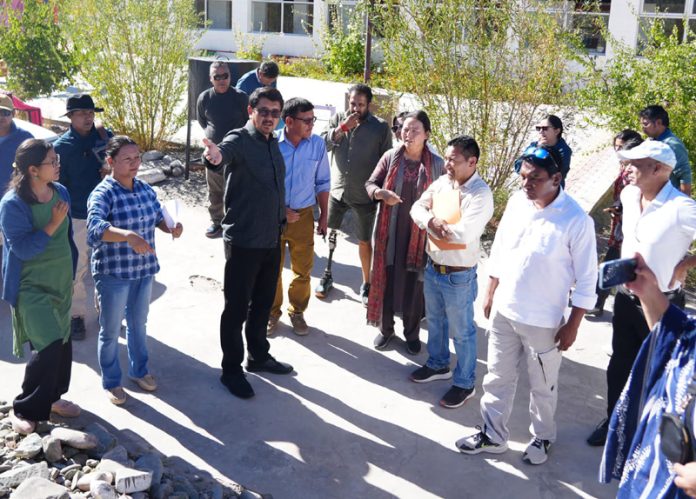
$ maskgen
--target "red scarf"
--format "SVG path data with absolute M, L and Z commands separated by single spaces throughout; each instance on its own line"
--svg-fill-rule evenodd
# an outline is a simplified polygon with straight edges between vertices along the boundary
M 375 243 L 367 315 L 367 321 L 369 325 L 379 326 L 381 322 L 384 296 L 386 285 L 386 267 L 387 247 L 392 208 L 398 209 L 398 205 L 392 207 L 382 202 L 375 232 Z M 409 239 L 406 264 L 406 271 L 418 271 L 424 268 L 425 260 L 425 246 L 427 239 L 427 231 L 419 229 L 411 220 L 411 231 Z M 419 180 L 424 173 L 425 181 L 421 185 L 417 184 L 417 199 L 429 187 L 433 180 L 431 167 L 432 155 L 426 144 L 423 150 L 418 175 Z M 383 188 L 387 190 L 395 191 L 398 172 L 402 164 L 405 149 L 403 146 L 395 152 L 387 173 Z

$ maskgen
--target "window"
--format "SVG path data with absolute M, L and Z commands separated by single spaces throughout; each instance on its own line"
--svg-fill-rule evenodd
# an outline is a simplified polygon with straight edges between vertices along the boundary
M 556 2 L 546 10 L 556 14 L 560 24 L 567 29 L 574 29 L 579 33 L 583 46 L 589 51 L 599 54 L 604 54 L 606 50 L 606 41 L 602 32 L 607 29 L 611 4 L 611 0 L 577 0 Z
M 306 35 L 313 33 L 313 20 L 314 0 L 254 0 L 252 3 L 252 17 L 253 23 L 252 30 L 258 32 L 280 33 Z
M 328 10 L 327 8 L 328 14 L 327 24 L 333 29 L 341 27 L 344 32 L 348 32 L 349 25 L 356 14 L 356 2 L 351 0 L 352 1 L 327 2 Z
M 643 0 L 640 22 L 640 28 L 638 44 L 639 50 L 644 46 L 647 32 L 650 28 L 655 19 L 662 19 L 664 32 L 669 35 L 676 28 L 678 38 L 683 41 L 687 40 L 687 31 L 684 27 L 688 26 L 692 36 L 696 33 L 696 4 L 696 0 Z
M 229 30 L 232 26 L 232 0 L 195 0 L 195 5 L 196 11 L 205 14 L 205 18 L 209 23 L 209 29 L 224 29 Z

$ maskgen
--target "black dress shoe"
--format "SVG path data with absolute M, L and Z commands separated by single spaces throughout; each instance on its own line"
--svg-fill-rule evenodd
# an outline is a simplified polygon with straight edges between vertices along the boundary
M 246 370 L 250 372 L 268 372 L 274 374 L 288 374 L 293 371 L 293 367 L 289 364 L 278 361 L 271 356 L 270 355 L 266 361 L 260 362 L 249 360 L 247 361 Z
M 394 335 L 393 334 L 388 336 L 383 335 L 382 333 L 378 333 L 374 340 L 373 344 L 376 350 L 385 350 Z
M 235 374 L 225 374 L 221 375 L 220 380 L 225 387 L 229 390 L 229 392 L 238 397 L 244 399 L 250 398 L 254 396 L 254 391 L 243 373 L 237 373 Z
M 609 419 L 604 419 L 598 424 L 596 428 L 593 432 L 587 439 L 587 443 L 591 446 L 604 446 L 607 438 Z
M 407 352 L 412 355 L 416 355 L 420 353 L 422 345 L 420 340 L 414 340 L 410 341 L 407 341 Z

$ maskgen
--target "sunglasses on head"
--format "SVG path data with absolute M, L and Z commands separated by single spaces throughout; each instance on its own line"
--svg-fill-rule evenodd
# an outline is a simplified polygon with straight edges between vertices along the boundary
M 280 118 L 281 114 L 281 110 L 277 109 L 273 109 L 273 110 L 266 108 L 257 108 L 256 111 L 260 116 L 265 117 Z
M 213 76 L 214 81 L 220 81 L 229 79 L 229 73 L 224 73 L 222 74 L 217 74 Z
M 539 147 L 534 146 L 530 146 L 522 153 L 522 159 L 535 158 L 546 161 L 550 161 L 557 172 L 560 172 L 560 168 L 551 154 L 549 150 Z
M 0 116 L 7 117 L 8 117 L 12 115 L 12 111 L 5 109 L 0 109 Z

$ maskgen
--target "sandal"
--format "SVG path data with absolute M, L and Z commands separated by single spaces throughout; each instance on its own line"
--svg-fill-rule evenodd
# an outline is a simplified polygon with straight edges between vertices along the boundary
M 72 418 L 80 416 L 81 411 L 80 407 L 76 404 L 64 399 L 60 399 L 53 403 L 51 407 L 51 412 L 63 417 Z
M 20 434 L 27 435 L 34 432 L 36 426 L 36 422 L 25 419 L 18 416 L 12 411 L 10 414 L 10 418 L 12 425 L 13 431 Z

